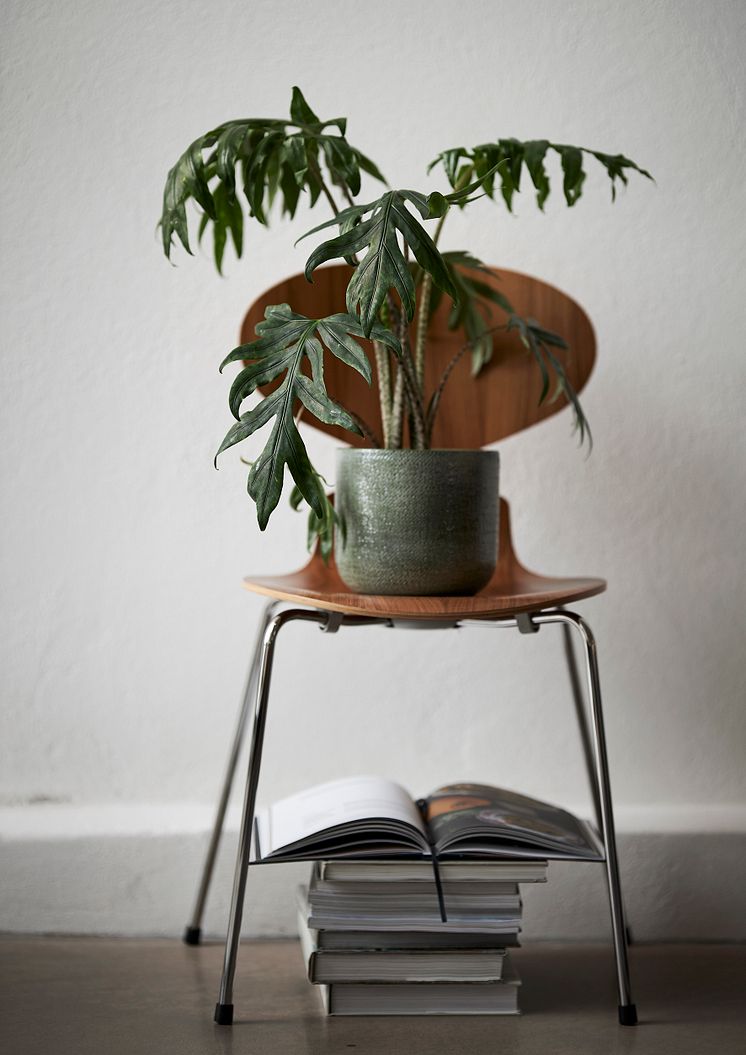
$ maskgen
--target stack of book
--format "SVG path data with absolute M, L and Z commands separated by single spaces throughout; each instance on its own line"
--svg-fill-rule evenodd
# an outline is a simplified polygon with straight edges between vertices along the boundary
M 309 981 L 317 985 L 327 1013 L 339 1015 L 517 1014 L 519 978 L 507 950 L 517 945 L 521 924 L 520 882 L 544 882 L 547 870 L 547 861 L 445 862 L 439 865 L 444 922 L 431 864 L 425 861 L 379 863 L 327 861 L 314 866 L 309 886 L 298 888 L 298 928 Z
M 365 777 L 330 782 L 285 799 L 257 815 L 254 852 L 258 861 L 315 860 L 309 885 L 299 891 L 298 924 L 309 980 L 317 985 L 328 1013 L 342 1015 L 517 1014 L 519 980 L 508 951 L 518 944 L 522 915 L 519 884 L 545 881 L 548 859 L 603 860 L 603 852 L 596 832 L 587 823 L 557 807 L 516 793 L 480 784 L 459 784 L 442 787 L 417 802 L 401 786 L 381 778 Z

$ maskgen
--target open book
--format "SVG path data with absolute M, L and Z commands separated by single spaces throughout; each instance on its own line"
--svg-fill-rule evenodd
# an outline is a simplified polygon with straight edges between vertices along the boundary
M 558 807 L 516 793 L 486 785 L 466 783 L 444 786 L 417 802 L 397 783 L 378 777 L 344 778 L 319 785 L 284 799 L 256 815 L 255 847 L 257 860 L 289 860 L 413 856 L 501 858 L 506 857 L 603 860 L 603 848 L 592 826 Z

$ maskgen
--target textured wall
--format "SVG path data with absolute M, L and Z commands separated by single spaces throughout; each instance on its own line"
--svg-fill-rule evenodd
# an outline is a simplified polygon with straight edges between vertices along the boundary
M 394 184 L 428 187 L 424 166 L 440 148 L 505 135 L 549 138 L 627 154 L 654 171 L 656 187 L 637 179 L 612 207 L 602 172 L 590 172 L 584 200 L 568 211 L 556 193 L 542 216 L 525 192 L 513 217 L 484 201 L 448 223 L 445 247 L 470 247 L 490 262 L 537 275 L 571 292 L 587 309 L 598 331 L 599 361 L 584 398 L 597 443 L 590 460 L 577 450 L 567 413 L 501 445 L 503 490 L 512 501 L 519 552 L 527 564 L 549 572 L 605 574 L 611 591 L 582 606 L 598 635 L 615 794 L 646 830 L 645 808 L 698 806 L 690 825 L 718 825 L 724 806 L 744 809 L 744 656 L 740 623 L 744 597 L 744 232 L 740 188 L 746 164 L 743 68 L 746 8 L 733 2 L 412 2 L 298 4 L 284 0 L 214 3 L 8 0 L 2 16 L 4 149 L 2 211 L 3 336 L 2 693 L 0 793 L 22 829 L 24 804 L 44 799 L 80 806 L 207 803 L 213 796 L 260 603 L 237 587 L 243 572 L 286 568 L 304 560 L 304 523 L 282 503 L 267 534 L 260 534 L 244 492 L 244 468 L 232 452 L 216 474 L 210 459 L 230 420 L 218 361 L 233 344 L 245 305 L 263 288 L 302 266 L 304 252 L 291 244 L 303 227 L 249 228 L 250 257 L 217 278 L 205 253 L 168 266 L 154 234 L 164 173 L 190 139 L 229 116 L 285 114 L 292 84 L 299 83 L 321 115 L 348 114 L 350 139 L 377 159 Z M 268 799 L 335 775 L 378 770 L 421 792 L 446 779 L 487 779 L 570 804 L 586 794 L 557 632 L 530 638 L 479 631 L 447 636 L 364 631 L 323 638 L 307 627 L 291 627 L 281 645 L 260 797 Z M 307 443 L 322 472 L 333 478 L 334 441 L 308 433 Z

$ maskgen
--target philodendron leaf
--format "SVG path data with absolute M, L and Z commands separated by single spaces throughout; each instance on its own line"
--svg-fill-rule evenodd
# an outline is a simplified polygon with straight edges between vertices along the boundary
M 323 192 L 322 160 L 331 182 L 346 194 L 358 194 L 361 170 L 386 183 L 376 165 L 345 139 L 346 118 L 318 119 L 297 87 L 293 90 L 289 119 L 246 119 L 226 122 L 195 140 L 173 166 L 166 179 L 160 224 L 164 253 L 170 257 L 174 237 L 191 253 L 187 207 L 193 201 L 202 213 L 200 231 L 213 223 L 215 260 L 220 271 L 228 232 L 240 257 L 242 249 L 243 206 L 239 198 L 239 187 L 243 194 L 249 215 L 266 226 L 272 203 L 279 197 L 283 212 L 294 217 L 302 191 L 306 191 L 312 206 Z
M 216 455 L 247 438 L 274 418 L 274 423 L 265 447 L 253 463 L 248 478 L 248 493 L 256 503 L 259 526 L 263 531 L 280 498 L 286 465 L 300 492 L 320 520 L 328 516 L 323 488 L 309 458 L 293 416 L 298 401 L 319 420 L 355 432 L 361 431 L 352 416 L 327 394 L 323 372 L 323 345 L 332 354 L 355 369 L 370 383 L 371 367 L 364 351 L 354 338 L 364 336 L 359 320 L 350 315 L 338 314 L 320 319 L 311 319 L 294 313 L 287 304 L 267 307 L 264 321 L 256 326 L 257 339 L 233 350 L 220 366 L 246 359 L 248 363 L 235 378 L 229 396 L 229 404 L 236 421 L 225 437 Z M 241 405 L 259 387 L 281 378 L 280 384 L 256 406 L 242 414 Z M 399 352 L 398 342 L 391 332 L 379 324 L 374 327 L 371 336 Z M 310 376 L 301 370 L 305 359 L 310 362 Z
M 499 308 L 506 318 L 514 314 L 514 309 L 509 299 L 486 278 L 495 279 L 495 271 L 467 251 L 447 251 L 442 254 L 458 292 L 458 298 L 453 302 L 448 317 L 448 327 L 452 330 L 462 330 L 465 334 L 472 361 L 472 373 L 475 377 L 492 358 L 494 347 L 493 332 L 499 328 L 494 322 L 494 308 Z M 442 292 L 433 288 L 429 305 L 431 318 L 442 301 Z
M 415 307 L 415 285 L 398 236 L 411 250 L 420 266 L 431 275 L 436 285 L 453 296 L 456 292 L 438 249 L 426 231 L 406 206 L 408 192 L 394 191 L 388 192 L 375 202 L 345 210 L 329 224 L 338 223 L 342 233 L 318 246 L 308 258 L 305 270 L 309 282 L 316 267 L 329 260 L 339 258 L 350 260 L 363 250 L 366 254 L 356 267 L 347 289 L 347 308 L 350 313 L 358 313 L 365 336 L 370 336 L 382 305 L 391 289 L 397 292 L 408 318 L 413 318 Z M 430 216 L 425 199 L 413 202 L 425 219 Z
M 484 195 L 483 186 L 492 180 L 496 172 L 508 162 L 502 160 L 487 169 L 475 179 L 451 193 L 445 195 L 438 191 L 432 192 L 425 198 L 416 192 L 406 191 L 401 192 L 417 205 L 422 210 L 422 205 L 426 204 L 428 218 L 442 217 L 451 205 L 456 204 L 462 207 L 472 201 Z M 480 195 L 475 193 L 481 191 Z
M 447 321 L 451 330 L 462 330 L 467 340 L 448 365 L 428 404 L 425 424 L 429 441 L 444 389 L 460 356 L 469 350 L 472 358 L 472 374 L 476 376 L 492 357 L 494 349 L 494 335 L 496 331 L 517 331 L 522 342 L 535 361 L 542 379 L 539 404 L 549 398 L 552 402 L 564 395 L 573 409 L 575 425 L 580 435 L 581 444 L 587 438 L 592 448 L 591 431 L 577 394 L 568 377 L 564 365 L 553 350 L 567 350 L 567 344 L 562 337 L 542 327 L 536 320 L 518 315 L 507 297 L 481 276 L 493 277 L 495 273 L 470 253 L 463 251 L 452 251 L 442 254 L 459 292 L 459 298 L 453 304 Z M 504 313 L 506 321 L 496 325 L 492 318 L 494 306 Z M 431 313 L 437 309 L 442 296 L 434 290 L 430 306 Z M 550 397 L 551 374 L 554 374 L 555 388 Z
M 493 335 L 495 326 L 492 320 L 493 306 L 497 306 L 507 316 L 514 315 L 514 308 L 506 296 L 492 285 L 482 279 L 482 275 L 494 275 L 488 267 L 468 252 L 455 251 L 442 254 L 451 270 L 459 295 L 449 314 L 448 325 L 450 330 L 462 329 L 467 337 L 472 359 L 472 373 L 475 377 L 492 357 L 494 348 Z
M 427 195 L 411 190 L 390 190 L 375 201 L 347 208 L 332 219 L 306 232 L 299 241 L 321 230 L 337 226 L 340 233 L 317 247 L 308 258 L 304 274 L 309 281 L 315 268 L 328 260 L 340 258 L 355 263 L 355 270 L 347 288 L 347 308 L 350 313 L 358 313 L 365 335 L 369 336 L 389 292 L 394 289 L 398 294 L 407 316 L 411 321 L 415 310 L 415 284 L 403 247 L 408 248 L 421 268 L 430 275 L 436 287 L 457 299 L 458 293 L 451 272 L 431 237 L 406 204 L 411 204 L 424 220 L 440 217 L 454 204 L 463 204 L 483 184 L 481 178 L 446 196 L 437 191 Z M 365 251 L 363 259 L 357 262 L 357 254 Z M 493 176 L 496 166 L 485 175 Z
M 217 272 L 222 275 L 222 265 L 224 252 L 229 234 L 233 243 L 237 256 L 241 256 L 243 245 L 243 216 L 240 204 L 235 196 L 230 196 L 224 184 L 218 184 L 213 194 L 213 198 L 215 215 L 212 220 L 213 246 L 214 259 Z M 198 237 L 201 242 L 210 220 L 209 216 L 204 212 L 199 226 Z
M 317 473 L 319 490 L 324 510 L 323 514 L 320 518 L 313 509 L 309 509 L 307 529 L 307 549 L 312 552 L 314 548 L 318 543 L 320 555 L 327 564 L 333 550 L 335 525 L 344 536 L 344 525 L 324 487 L 324 479 Z M 293 509 L 298 512 L 305 498 L 297 486 L 293 486 L 289 501 Z
M 567 345 L 563 338 L 542 328 L 533 318 L 526 319 L 514 313 L 507 322 L 507 331 L 516 330 L 522 342 L 528 351 L 534 358 L 542 377 L 542 387 L 539 400 L 540 405 L 548 397 L 550 385 L 550 371 L 554 374 L 555 388 L 549 401 L 553 402 L 563 394 L 573 409 L 575 427 L 578 432 L 581 444 L 587 439 L 591 450 L 593 444 L 591 430 L 577 394 L 568 377 L 564 366 L 552 348 L 567 349 Z
M 520 141 L 513 138 L 502 138 L 493 142 L 481 144 L 471 149 L 460 147 L 441 152 L 428 167 L 428 171 L 441 163 L 450 184 L 454 188 L 466 178 L 474 175 L 482 180 L 483 192 L 493 199 L 495 194 L 494 168 L 500 167 L 500 191 L 508 209 L 512 210 L 513 195 L 519 191 L 522 168 L 526 168 L 536 191 L 537 204 L 542 209 L 550 193 L 550 182 L 545 166 L 546 155 L 551 150 L 560 156 L 563 175 L 563 189 L 568 206 L 574 205 L 582 195 L 584 179 L 583 155 L 593 156 L 604 168 L 611 181 L 612 201 L 616 195 L 616 181 L 627 184 L 629 171 L 634 171 L 651 180 L 651 174 L 623 155 L 610 155 L 585 148 L 553 143 L 546 140 Z

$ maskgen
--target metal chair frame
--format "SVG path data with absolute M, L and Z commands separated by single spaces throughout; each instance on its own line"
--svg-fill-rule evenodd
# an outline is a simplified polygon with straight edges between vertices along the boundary
M 230 1025 L 233 1021 L 233 987 L 239 945 L 256 802 L 276 643 L 281 629 L 292 621 L 315 622 L 323 632 L 334 633 L 342 627 L 379 625 L 396 629 L 397 622 L 383 617 L 350 615 L 310 608 L 283 608 L 280 601 L 266 605 L 256 640 L 202 875 L 192 917 L 183 939 L 194 946 L 200 943 L 202 921 L 228 804 L 253 705 L 253 713 L 248 764 L 222 976 L 214 1018 L 219 1025 Z M 501 618 L 477 619 L 438 622 L 426 621 L 414 624 L 419 629 L 442 629 L 475 626 L 498 628 L 516 628 L 522 633 L 537 633 L 543 625 L 556 624 L 563 627 L 565 654 L 597 826 L 603 843 L 618 991 L 618 1012 L 621 1025 L 635 1025 L 638 1017 L 631 993 L 626 930 L 617 853 L 596 644 L 588 623 L 578 614 L 560 607 Z M 589 708 L 585 704 L 572 638 L 573 630 L 579 635 L 584 651 Z

